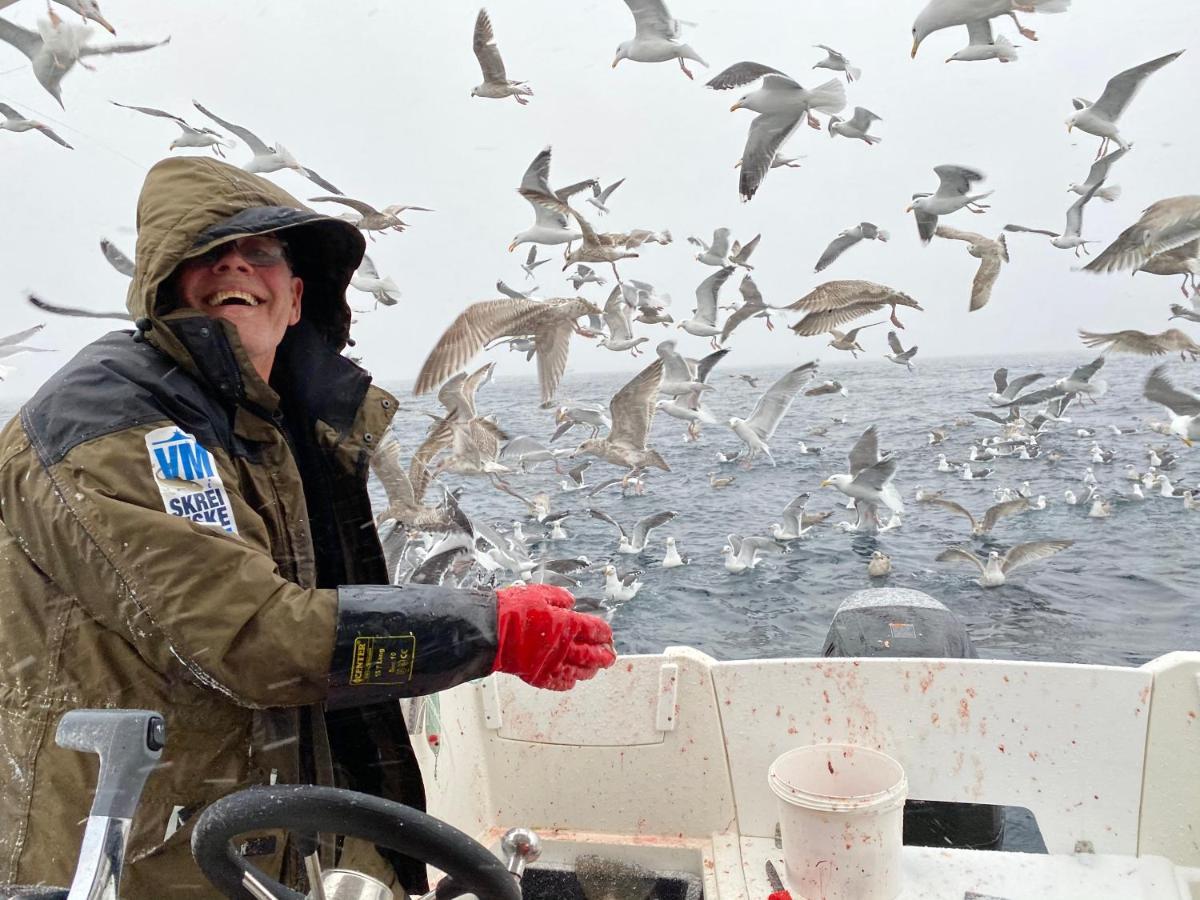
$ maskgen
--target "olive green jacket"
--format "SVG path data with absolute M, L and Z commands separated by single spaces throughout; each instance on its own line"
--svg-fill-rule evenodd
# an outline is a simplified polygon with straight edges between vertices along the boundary
M 150 170 L 139 201 L 136 270 L 127 300 L 139 330 L 107 334 L 84 349 L 40 390 L 0 435 L 0 883 L 69 883 L 96 779 L 96 758 L 55 746 L 56 722 L 66 710 L 87 707 L 149 708 L 165 714 L 168 738 L 162 766 L 149 777 L 134 823 L 122 897 L 216 896 L 189 859 L 189 824 L 207 803 L 241 787 L 274 781 L 340 783 L 392 797 L 420 791 L 419 779 L 391 772 L 392 755 L 411 757 L 395 697 L 436 690 L 490 672 L 495 652 L 494 598 L 442 588 L 353 588 L 387 581 L 366 490 L 369 457 L 395 411 L 395 401 L 342 355 L 350 324 L 344 289 L 363 252 L 362 236 L 343 222 L 315 214 L 265 179 L 213 160 L 192 157 L 165 160 Z M 239 234 L 277 232 L 288 241 L 294 270 L 305 282 L 302 317 L 281 343 L 269 386 L 255 373 L 232 326 L 192 310 L 172 310 L 171 276 L 180 261 Z M 274 877 L 286 871 L 282 841 L 265 838 L 248 844 L 255 864 Z M 369 869 L 382 860 L 359 849 L 352 855 Z M 347 708 L 327 724 L 323 704 Z

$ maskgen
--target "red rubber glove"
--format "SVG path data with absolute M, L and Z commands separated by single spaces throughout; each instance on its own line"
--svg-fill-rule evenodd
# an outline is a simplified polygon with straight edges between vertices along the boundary
M 616 658 L 610 626 L 600 618 L 573 611 L 574 599 L 568 591 L 557 586 L 534 584 L 507 588 L 496 591 L 498 647 L 493 670 L 516 675 L 535 687 L 553 690 L 570 690 L 578 681 L 592 678 L 598 670 L 612 665 Z

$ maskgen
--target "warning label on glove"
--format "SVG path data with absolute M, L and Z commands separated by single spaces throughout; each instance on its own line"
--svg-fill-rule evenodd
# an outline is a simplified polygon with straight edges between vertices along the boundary
M 415 654 L 415 638 L 411 633 L 405 635 L 360 637 L 355 639 L 351 656 L 349 683 L 355 685 L 399 684 L 411 681 Z
M 154 477 L 168 513 L 207 526 L 218 528 L 230 534 L 238 534 L 229 497 L 211 454 L 191 435 L 174 426 L 168 426 L 151 431 L 145 438 Z

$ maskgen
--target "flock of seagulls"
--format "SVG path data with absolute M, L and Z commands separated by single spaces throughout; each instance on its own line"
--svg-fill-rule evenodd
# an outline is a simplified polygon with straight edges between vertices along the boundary
M 416 397 L 434 393 L 441 408 L 409 458 L 395 434 L 381 441 L 372 467 L 388 497 L 378 519 L 394 580 L 465 584 L 529 580 L 587 589 L 589 577 L 602 578 L 606 608 L 631 600 L 641 590 L 646 559 L 671 570 L 695 564 L 701 548 L 684 555 L 667 530 L 686 513 L 663 509 L 629 523 L 596 505 L 604 494 L 643 496 L 673 471 L 671 449 L 653 445 L 651 427 L 658 411 L 685 424 L 680 439 L 693 444 L 715 430 L 741 445 L 717 450 L 710 490 L 739 490 L 737 468 L 779 464 L 777 430 L 796 405 L 811 419 L 813 402 L 842 402 L 853 382 L 817 381 L 817 361 L 795 365 L 760 391 L 756 376 L 725 372 L 733 334 L 786 321 L 796 337 L 828 336 L 827 346 L 856 360 L 886 339 L 891 378 L 915 376 L 918 346 L 905 339 L 904 317 L 925 311 L 918 300 L 892 285 L 848 277 L 824 281 L 790 302 L 768 303 L 754 278 L 762 233 L 737 235 L 728 226 L 688 238 L 698 265 L 691 314 L 672 311 L 670 294 L 629 271 L 674 241 L 668 228 L 640 227 L 601 232 L 592 222 L 618 220 L 626 178 L 585 177 L 555 188 L 550 145 L 536 154 L 513 187 L 532 209 L 532 223 L 512 236 L 507 250 L 522 248 L 524 283 L 548 281 L 546 262 L 559 262 L 571 292 L 540 299 L 539 288 L 496 281 L 501 297 L 471 302 L 434 343 L 413 386 Z M 1007 234 L 1032 233 L 1049 237 L 1052 246 L 1092 257 L 1083 268 L 1088 273 L 1137 272 L 1180 276 L 1184 301 L 1169 308 L 1181 325 L 1200 322 L 1200 195 L 1158 199 L 1094 257 L 1082 223 L 1088 202 L 1118 203 L 1123 191 L 1108 181 L 1122 158 L 1137 151 L 1117 123 L 1148 78 L 1181 56 L 1179 50 L 1119 72 L 1093 103 L 1076 97 L 1066 125 L 1101 139 L 1085 178 L 1069 187 L 1074 196 L 1061 231 L 1011 224 L 980 234 L 946 224 L 989 213 L 987 175 L 974 165 L 928 161 L 938 183 L 910 196 L 917 246 L 956 241 L 980 262 L 968 293 L 970 312 L 984 308 L 1010 260 Z M 983 587 L 1002 586 L 1014 571 L 1071 549 L 1073 541 L 1059 538 L 992 545 L 994 531 L 1013 528 L 1055 500 L 1007 487 L 979 517 L 941 490 L 916 489 L 916 510 L 907 509 L 895 479 L 921 473 L 921 461 L 881 449 L 879 427 L 865 423 L 837 472 L 834 451 L 802 444 L 788 451 L 820 457 L 827 475 L 796 495 L 759 534 L 728 534 L 721 552 L 728 573 L 745 577 L 825 532 L 883 534 L 904 527 L 906 516 L 959 515 L 970 523 L 963 545 L 947 546 L 936 559 L 973 564 Z M 975 411 L 928 433 L 931 449 L 971 422 L 993 428 L 958 462 L 941 453 L 923 463 L 928 471 L 976 482 L 993 477 L 999 457 L 1057 466 L 1072 404 L 1099 403 L 1108 388 L 1100 373 L 1109 353 L 1200 359 L 1200 346 L 1180 327 L 1152 334 L 1129 329 L 1105 333 L 1080 330 L 1081 341 L 1101 355 L 1054 380 L 1037 371 L 1013 378 L 1001 367 Z M 817 43 L 810 67 L 834 74 L 817 84 L 756 60 L 734 61 L 706 81 L 707 91 L 740 91 L 729 110 L 752 112 L 737 170 L 737 196 L 752 202 L 772 170 L 800 166 L 783 148 L 805 126 L 886 154 L 887 120 L 847 97 L 870 80 L 870 62 Z M 373 241 L 407 229 L 406 211 L 433 212 L 427 207 L 350 198 L 286 149 L 192 101 L 206 125 L 161 109 L 113 101 L 114 107 L 170 122 L 180 131 L 168 147 L 232 157 L 240 143 L 250 152 L 241 168 L 263 174 L 292 169 L 324 191 L 309 202 L 334 205 Z M 1017 15 L 1068 12 L 1070 0 L 929 0 L 912 23 L 912 56 L 934 31 L 964 28 L 967 42 L 947 62 L 1016 61 L 1020 47 L 998 32 L 1010 19 L 1024 39 L 1037 40 Z M 170 41 L 92 44 L 89 28 L 50 9 L 35 33 L 0 19 L 0 39 L 28 57 L 35 79 L 62 105 L 62 77 L 93 55 L 148 51 Z M 483 411 L 497 362 L 467 371 L 480 354 L 505 346 L 535 366 L 547 434 L 511 435 L 497 416 Z M 634 36 L 618 45 L 612 63 L 671 63 L 694 80 L 690 63 L 709 68 L 663 0 L 626 0 Z M 1064 492 L 1064 501 L 1102 519 L 1152 492 L 1194 512 L 1200 495 L 1171 481 L 1175 452 L 1164 445 L 1149 448 L 1147 473 L 1137 473 L 1129 496 L 1104 496 L 1094 477 Z M 562 401 L 558 392 L 576 338 L 647 361 L 609 398 Z M 524 106 L 537 101 L 530 81 L 509 78 L 492 18 L 480 8 L 470 42 L 482 76 L 469 95 Z M 1146 374 L 1142 391 L 1148 407 L 1168 413 L 1159 435 L 1189 449 L 1200 437 L 1200 397 L 1179 387 L 1165 362 Z M 836 234 L 816 259 L 813 272 L 848 268 L 871 252 L 869 243 L 901 239 L 868 220 Z M 446 477 L 478 479 L 519 502 L 511 527 L 501 528 L 469 510 L 470 499 Z M 575 522 L 602 521 L 618 531 L 610 559 L 598 562 L 558 552 Z M 401 288 L 366 256 L 350 284 L 385 308 L 402 304 Z M 760 392 L 751 409 L 718 416 L 716 398 L 731 377 Z M 70 150 L 60 134 L 2 103 L 0 131 L 39 133 Z M 837 492 L 851 514 L 839 522 L 806 507 L 825 487 Z M 65 307 L 31 294 L 28 301 L 47 314 L 127 319 L 126 314 Z M 560 484 L 526 497 L 515 481 L 552 466 Z M 115 34 L 93 0 L 57 0 L 59 5 Z M 26 344 L 41 325 L 0 339 L 0 357 L 43 350 Z M 876 548 L 866 569 L 873 580 L 894 575 L 893 560 Z M 132 277 L 133 261 L 105 239 L 100 248 L 115 269 Z M 681 332 L 709 346 L 694 358 L 674 338 Z M 1089 454 L 1094 466 L 1112 465 L 1116 455 L 1095 443 Z M 613 477 L 588 484 L 593 467 L 609 466 Z M 819 440 L 828 426 L 813 426 L 805 438 Z

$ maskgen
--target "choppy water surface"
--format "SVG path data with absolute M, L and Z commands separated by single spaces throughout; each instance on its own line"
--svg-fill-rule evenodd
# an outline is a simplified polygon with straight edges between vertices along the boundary
M 964 620 L 984 657 L 1137 665 L 1168 650 L 1200 647 L 1197 580 L 1200 513 L 1184 512 L 1181 501 L 1152 496 L 1143 503 L 1119 501 L 1132 485 L 1123 478 L 1127 462 L 1147 471 L 1146 444 L 1169 445 L 1180 457 L 1171 482 L 1193 488 L 1200 480 L 1200 452 L 1145 428 L 1166 413 L 1139 396 L 1150 362 L 1134 357 L 1112 357 L 1101 372 L 1111 386 L 1097 406 L 1076 404 L 1041 446 L 1063 450 L 1063 461 L 1002 459 L 980 464 L 997 470 L 987 481 L 971 482 L 934 470 L 937 451 L 964 460 L 972 440 L 996 433 L 1000 427 L 980 419 L 959 428 L 950 424 L 971 409 L 985 409 L 995 367 L 1007 364 L 1011 378 L 1032 370 L 1047 373 L 1046 384 L 1089 359 L 1072 353 L 1058 358 L 1024 357 L 926 360 L 913 375 L 886 361 L 864 360 L 822 364 L 818 377 L 842 380 L 850 396 L 798 397 L 771 444 L 778 467 L 760 461 L 749 471 L 717 464 L 716 451 L 741 446 L 726 425 L 707 426 L 699 443 L 683 443 L 684 422 L 656 415 L 651 440 L 671 465 L 672 473 L 652 472 L 645 495 L 623 498 L 615 487 L 592 498 L 561 492 L 551 466 L 507 478 L 525 497 L 546 489 L 558 510 L 570 509 L 568 542 L 545 545 L 553 557 L 583 553 L 598 564 L 577 593 L 602 596 L 602 563 L 614 558 L 619 571 L 640 568 L 646 585 L 634 599 L 617 605 L 612 622 L 621 652 L 657 652 L 669 645 L 690 645 L 723 659 L 817 654 L 833 613 L 844 596 L 861 588 L 885 585 L 922 590 L 944 602 Z M 896 480 L 907 507 L 902 528 L 876 536 L 841 533 L 825 524 L 785 554 L 741 575 L 727 573 L 720 552 L 728 533 L 763 534 L 797 492 L 810 491 L 809 511 L 837 509 L 830 522 L 854 515 L 841 509 L 844 496 L 819 484 L 826 475 L 847 471 L 846 452 L 871 422 L 879 428 L 881 447 L 895 453 L 900 463 Z M 1030 539 L 1071 538 L 1076 545 L 1052 558 L 1017 570 L 1004 587 L 980 589 L 971 566 L 933 561 L 942 549 L 956 543 L 982 554 Z M 1048 508 L 1000 520 L 989 541 L 971 540 L 966 518 L 912 500 L 917 485 L 941 490 L 980 517 L 1000 485 L 1018 486 L 1023 480 L 1048 498 Z M 494 413 L 508 433 L 550 437 L 554 412 L 537 409 L 536 381 L 498 378 L 477 395 L 480 413 Z M 737 367 L 732 353 L 714 371 L 708 405 L 720 421 L 748 414 L 760 392 L 786 370 Z M 1080 492 L 1092 439 L 1074 436 L 1077 427 L 1094 427 L 1101 447 L 1117 451 L 1113 464 L 1092 465 L 1104 496 L 1116 500 L 1113 516 L 1097 520 L 1063 501 L 1064 488 Z M 520 518 L 527 534 L 536 533 L 519 502 L 476 479 L 449 479 L 466 485 L 463 508 L 505 527 Z M 669 508 L 679 517 L 652 533 L 650 550 L 638 558 L 616 554 L 616 529 L 586 515 L 590 503 L 629 527 L 641 517 Z M 395 428 L 408 451 L 419 443 L 436 404 L 432 397 L 412 398 L 404 384 L 394 386 L 403 406 Z M 568 375 L 559 392 L 561 400 L 605 402 L 637 369 L 622 375 Z M 671 535 L 692 563 L 684 568 L 661 569 L 665 536 Z M 869 579 L 865 566 L 875 548 L 891 556 L 894 571 L 885 579 Z M 1171 364 L 1170 376 L 1180 388 L 1195 389 L 1200 383 L 1200 367 Z M 590 484 L 620 473 L 597 459 L 586 474 Z M 708 472 L 736 474 L 731 488 L 711 489 Z M 944 445 L 931 448 L 926 435 L 931 427 L 949 428 Z M 757 389 L 727 376 L 736 371 L 762 376 Z M 1137 426 L 1138 433 L 1116 436 L 1107 426 Z M 799 440 L 822 453 L 800 455 Z M 587 437 L 578 428 L 558 444 Z M 818 426 L 829 427 L 823 437 L 810 434 Z

